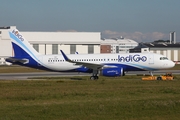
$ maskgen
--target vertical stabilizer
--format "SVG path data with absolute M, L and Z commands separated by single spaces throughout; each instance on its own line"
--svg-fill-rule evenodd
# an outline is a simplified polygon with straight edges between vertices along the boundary
M 30 44 L 24 37 L 17 29 L 9 29 L 9 33 L 11 40 L 14 51 L 14 57 L 21 57 L 21 58 L 25 57 L 30 56 L 35 59 L 39 54 Z

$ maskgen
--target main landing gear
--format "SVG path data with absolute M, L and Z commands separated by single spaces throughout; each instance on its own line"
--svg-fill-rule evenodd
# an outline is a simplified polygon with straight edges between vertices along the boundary
M 93 70 L 93 75 L 89 78 L 92 80 L 96 80 L 100 78 L 97 76 L 98 72 L 98 70 Z
M 90 78 L 91 80 L 95 80 L 99 78 L 98 76 L 91 76 Z

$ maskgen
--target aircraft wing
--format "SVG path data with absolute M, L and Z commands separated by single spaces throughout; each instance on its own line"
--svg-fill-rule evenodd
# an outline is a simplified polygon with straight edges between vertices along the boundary
M 7 58 L 6 59 L 7 62 L 16 63 L 18 62 L 24 64 L 28 63 L 30 61 L 27 59 L 19 59 L 11 57 Z
M 75 63 L 75 65 L 81 65 L 88 68 L 92 69 L 96 69 L 107 68 L 115 68 L 118 66 L 106 65 L 98 63 L 93 63 L 81 62 L 73 61 L 67 57 L 63 51 L 61 49 L 60 51 L 62 54 L 65 60 L 71 63 Z

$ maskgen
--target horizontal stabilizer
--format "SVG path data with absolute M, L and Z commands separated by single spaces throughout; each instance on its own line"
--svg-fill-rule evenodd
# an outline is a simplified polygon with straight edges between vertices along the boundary
M 30 61 L 27 59 L 19 59 L 11 57 L 5 59 L 7 60 L 5 61 L 13 63 L 19 63 L 26 64 Z

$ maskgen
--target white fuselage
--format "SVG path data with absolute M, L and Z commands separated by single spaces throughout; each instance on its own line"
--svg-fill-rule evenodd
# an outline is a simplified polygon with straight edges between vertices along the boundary
M 142 70 L 146 70 L 151 71 L 162 69 L 166 69 L 170 68 L 174 66 L 174 62 L 170 61 L 172 60 L 164 59 L 165 58 L 163 55 L 151 53 L 129 53 L 127 54 L 71 54 L 67 55 L 71 60 L 81 62 L 91 63 L 95 63 L 109 65 L 109 64 L 117 66 L 123 66 L 123 69 L 126 71 L 131 71 L 135 70 L 131 68 L 138 68 Z M 76 65 L 73 63 L 72 63 L 65 61 L 62 55 L 39 55 L 38 58 L 42 65 L 49 69 L 51 69 L 57 71 L 66 71 L 74 69 L 81 67 L 81 65 Z M 130 68 L 125 66 L 130 66 L 131 69 L 128 69 Z

